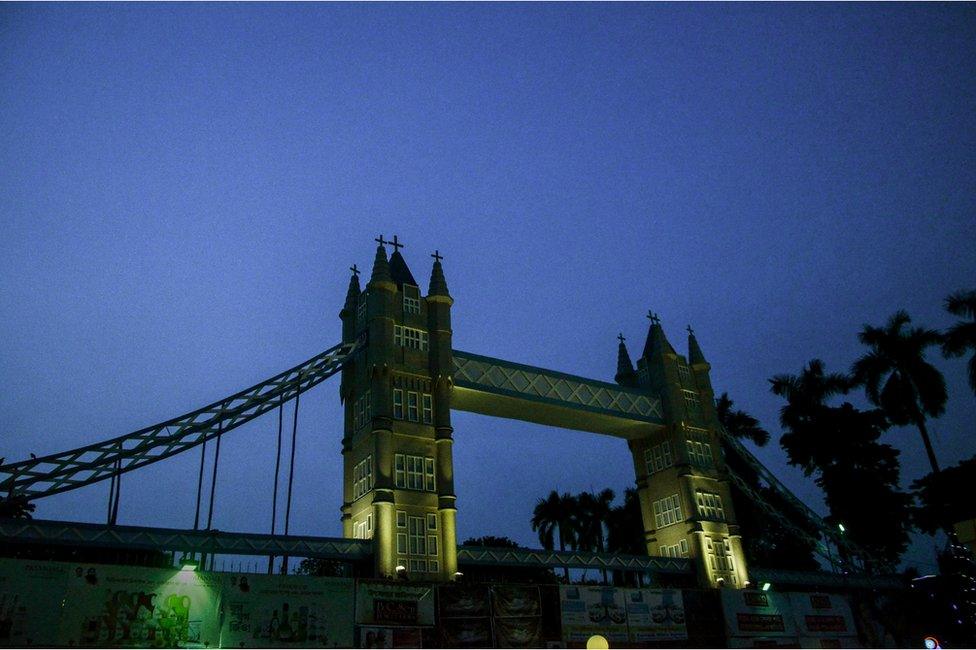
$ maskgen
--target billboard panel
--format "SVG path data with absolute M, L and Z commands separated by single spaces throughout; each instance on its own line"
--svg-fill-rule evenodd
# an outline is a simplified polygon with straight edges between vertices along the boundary
M 251 575 L 222 575 L 222 602 L 224 614 L 220 640 L 223 647 L 351 647 L 353 643 L 354 584 L 352 579 L 297 576 Z

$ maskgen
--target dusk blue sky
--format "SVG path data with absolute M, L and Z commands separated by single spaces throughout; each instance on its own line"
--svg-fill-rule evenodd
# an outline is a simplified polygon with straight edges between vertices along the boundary
M 976 287 L 976 15 L 972 4 L 244 4 L 2 4 L 0 10 L 0 454 L 11 461 L 95 442 L 189 411 L 273 375 L 337 343 L 349 265 L 370 268 L 377 235 L 399 236 L 414 274 L 426 288 L 433 249 L 440 249 L 452 296 L 455 348 L 604 380 L 614 376 L 618 331 L 638 355 L 646 333 L 648 308 L 658 313 L 675 348 L 685 351 L 685 325 L 691 323 L 712 366 L 712 382 L 774 432 L 774 442 L 756 453 L 806 501 L 824 513 L 818 489 L 787 463 L 779 444 L 778 399 L 769 393 L 768 378 L 820 356 L 830 370 L 845 371 L 863 350 L 856 332 L 904 307 L 919 324 L 943 329 L 954 321 L 941 307 L 947 293 Z M 534 502 L 550 490 L 623 489 L 634 484 L 629 452 L 623 440 L 456 412 L 454 416 L 459 538 L 493 533 L 538 547 L 529 523 Z M 339 536 L 341 412 L 335 378 L 302 397 L 292 532 Z M 214 526 L 222 530 L 268 531 L 277 418 L 266 417 L 234 431 L 223 443 Z M 191 527 L 198 455 L 194 452 L 124 477 L 120 523 Z M 976 399 L 966 383 L 964 361 L 945 361 L 934 350 L 929 358 L 946 374 L 950 397 L 945 416 L 931 423 L 936 451 L 946 466 L 973 455 Z M 40 501 L 37 517 L 103 521 L 108 483 Z M 898 428 L 884 438 L 902 450 L 903 486 L 927 471 L 917 432 Z M 908 560 L 931 570 L 933 541 L 921 537 Z

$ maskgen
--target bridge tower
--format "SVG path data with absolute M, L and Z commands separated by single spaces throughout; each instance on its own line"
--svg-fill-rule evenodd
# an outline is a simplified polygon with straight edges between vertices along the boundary
M 634 463 L 648 554 L 658 556 L 691 557 L 695 561 L 702 586 L 743 588 L 748 579 L 741 538 L 733 509 L 729 480 L 720 446 L 719 427 L 709 375 L 710 368 L 690 327 L 688 341 L 688 357 L 678 354 L 670 344 L 656 315 L 650 313 L 651 322 L 643 351 L 634 370 L 623 339 L 618 346 L 618 369 L 615 379 L 619 384 L 642 389 L 661 399 L 666 423 L 664 429 L 629 443 Z
M 401 565 L 411 579 L 452 580 L 457 570 L 455 504 L 450 406 L 452 355 L 450 311 L 452 304 L 439 256 L 436 252 L 427 296 L 423 294 L 399 251 L 399 241 L 385 242 L 380 236 L 370 279 L 362 290 L 355 265 L 344 305 L 340 312 L 344 342 L 364 338 L 366 350 L 343 368 L 340 392 L 345 409 L 342 449 L 344 463 L 342 519 L 344 537 L 373 539 L 376 576 L 394 577 Z M 395 248 L 388 261 L 386 251 L 388 244 Z

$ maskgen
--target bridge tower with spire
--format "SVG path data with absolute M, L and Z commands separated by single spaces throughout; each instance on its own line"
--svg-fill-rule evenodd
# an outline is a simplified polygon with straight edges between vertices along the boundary
M 706 586 L 747 587 L 748 576 L 741 539 L 733 508 L 729 478 L 721 450 L 720 430 L 709 373 L 710 369 L 692 329 L 688 327 L 688 356 L 678 354 L 668 340 L 657 314 L 649 313 L 650 324 L 644 347 L 635 369 L 621 335 L 618 347 L 618 365 L 615 381 L 620 385 L 645 391 L 661 400 L 665 425 L 651 434 L 628 441 L 633 459 L 648 555 L 689 557 L 695 560 L 700 581 Z
M 451 298 L 446 282 L 439 253 L 435 252 L 428 293 L 424 296 L 399 250 L 403 245 L 396 239 L 386 241 L 379 237 L 370 279 L 362 289 L 355 266 L 341 313 L 343 342 L 366 340 L 365 352 L 343 367 L 340 392 L 344 405 L 344 432 L 342 447 L 344 462 L 342 520 L 344 537 L 373 539 L 376 575 L 395 578 L 400 571 L 419 579 L 452 580 L 457 570 L 456 520 L 450 406 L 452 359 Z M 388 260 L 386 245 L 394 247 Z

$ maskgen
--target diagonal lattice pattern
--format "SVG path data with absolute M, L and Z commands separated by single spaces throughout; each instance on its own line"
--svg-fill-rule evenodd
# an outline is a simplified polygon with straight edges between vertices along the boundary
M 34 499 L 74 489 L 109 478 L 114 474 L 127 472 L 183 452 L 242 425 L 293 398 L 338 372 L 346 361 L 360 350 L 360 342 L 339 344 L 295 367 L 256 385 L 190 413 L 128 434 L 76 449 L 0 466 L 0 495 L 21 495 Z
M 349 561 L 368 558 L 372 553 L 372 540 L 295 536 L 269 535 L 199 530 L 186 530 L 129 526 L 119 526 L 38 520 L 8 520 L 0 520 L 0 537 L 11 541 L 62 544 L 73 546 L 109 546 L 115 548 L 136 548 L 193 553 L 198 552 L 244 555 L 289 555 L 295 557 L 314 557 Z
M 467 547 L 463 546 L 458 548 L 458 562 L 481 565 L 504 566 L 533 566 L 555 568 L 561 567 L 645 571 L 660 573 L 691 574 L 693 570 L 691 560 L 684 558 L 677 558 L 577 551 L 555 551 L 524 549 Z
M 599 411 L 628 418 L 659 422 L 663 417 L 660 399 L 611 384 L 501 360 L 455 350 L 453 354 L 454 362 L 454 381 L 456 385 L 491 392 L 497 392 L 560 404 L 573 408 Z

